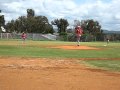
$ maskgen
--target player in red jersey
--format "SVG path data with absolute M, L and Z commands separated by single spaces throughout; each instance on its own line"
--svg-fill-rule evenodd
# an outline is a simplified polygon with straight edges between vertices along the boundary
M 81 45 L 80 44 L 80 38 L 83 33 L 83 28 L 82 30 L 81 26 L 77 26 L 75 29 L 75 31 L 77 39 L 77 46 Z
M 21 37 L 23 41 L 24 43 L 27 37 L 26 33 L 23 32 L 21 36 Z

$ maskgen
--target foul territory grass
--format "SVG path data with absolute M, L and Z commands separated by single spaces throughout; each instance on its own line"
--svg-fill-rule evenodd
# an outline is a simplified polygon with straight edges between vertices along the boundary
M 86 60 L 85 63 L 94 67 L 99 68 L 106 70 L 119 71 L 120 71 L 120 61 L 118 60 Z
M 110 59 L 116 58 L 120 59 L 120 43 L 118 42 L 110 42 L 109 45 L 105 46 L 106 44 L 106 42 L 82 42 L 81 45 L 89 46 L 93 47 L 100 48 L 99 50 L 67 50 L 63 49 L 51 48 L 49 47 L 53 47 L 63 45 L 76 45 L 76 42 L 70 42 L 52 41 L 26 41 L 24 45 L 21 40 L 0 40 L 0 56 L 4 56 L 27 57 L 35 57 L 52 58 L 77 58 L 75 59 L 82 58 L 107 58 L 111 60 L 97 60 L 84 61 L 92 65 L 99 67 L 106 68 L 114 70 L 120 71 L 120 60 L 112 60 Z

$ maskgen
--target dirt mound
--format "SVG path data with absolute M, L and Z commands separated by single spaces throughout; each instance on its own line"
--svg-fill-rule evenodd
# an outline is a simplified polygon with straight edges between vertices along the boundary
M 113 73 L 105 71 L 94 69 L 89 68 L 82 64 L 81 65 L 78 61 L 80 60 L 70 59 L 69 60 L 63 59 L 56 59 L 38 58 L 28 58 L 10 57 L 0 57 L 0 90 L 120 90 L 120 74 Z
M 75 50 L 73 49 L 77 50 L 81 50 L 79 49 L 84 50 L 99 50 L 99 48 L 92 47 L 86 46 L 77 46 L 65 45 L 66 46 L 61 46 L 51 47 L 54 48 L 67 49 L 72 49 Z

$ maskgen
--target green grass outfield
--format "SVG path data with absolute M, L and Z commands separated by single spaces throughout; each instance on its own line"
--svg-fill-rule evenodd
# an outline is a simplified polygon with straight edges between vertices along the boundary
M 54 41 L 26 41 L 24 46 L 21 40 L 0 40 L 0 56 L 7 56 L 24 57 L 34 57 L 51 58 L 72 58 L 76 59 L 83 58 L 96 58 L 96 60 L 85 60 L 84 62 L 88 64 L 96 66 L 102 68 L 118 71 L 120 71 L 120 43 L 118 42 L 110 42 L 109 45 L 105 46 L 103 45 L 106 45 L 106 42 L 82 42 L 81 45 L 83 45 L 93 47 L 100 48 L 100 50 L 69 50 L 53 48 L 49 48 L 52 47 L 62 45 L 76 45 L 76 42 L 72 42 Z M 102 58 L 107 58 L 107 60 L 102 60 Z M 101 57 L 101 60 L 97 60 L 97 58 L 100 59 Z

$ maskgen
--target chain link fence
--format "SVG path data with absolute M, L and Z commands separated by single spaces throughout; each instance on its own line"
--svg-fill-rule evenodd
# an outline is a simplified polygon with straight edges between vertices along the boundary
M 57 38 L 57 36 L 56 35 L 48 34 L 41 34 L 31 33 L 27 33 L 27 39 L 30 40 L 56 40 Z M 21 34 L 23 33 L 0 33 L 0 39 L 21 39 Z

